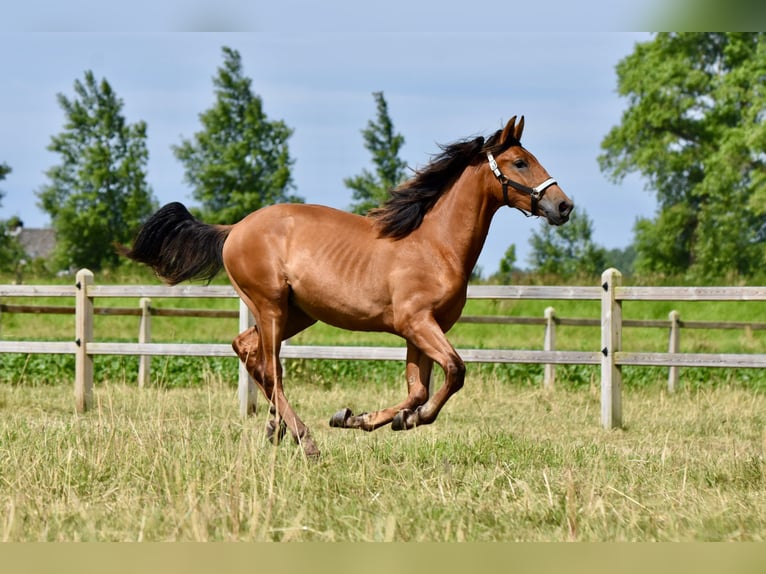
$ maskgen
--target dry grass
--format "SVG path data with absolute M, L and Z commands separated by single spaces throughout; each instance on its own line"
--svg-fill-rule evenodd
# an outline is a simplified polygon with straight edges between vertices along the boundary
M 104 385 L 96 389 L 96 409 L 82 417 L 72 412 L 71 387 L 0 387 L 0 541 L 75 540 L 130 541 L 203 540 L 428 541 L 695 540 L 763 540 L 766 536 L 766 476 L 764 470 L 766 396 L 730 385 L 667 396 L 660 387 L 624 390 L 625 430 L 607 432 L 599 429 L 598 389 L 546 392 L 501 381 L 472 379 L 448 405 L 435 425 L 400 434 L 384 428 L 372 434 L 328 428 L 327 418 L 345 404 L 360 412 L 393 403 L 403 391 L 400 385 L 335 385 L 328 389 L 294 382 L 288 390 L 295 406 L 312 429 L 323 454 L 318 462 L 308 462 L 291 442 L 274 448 L 263 440 L 264 407 L 253 420 L 238 420 L 235 390 L 213 379 L 203 388 L 141 391 L 126 385 Z

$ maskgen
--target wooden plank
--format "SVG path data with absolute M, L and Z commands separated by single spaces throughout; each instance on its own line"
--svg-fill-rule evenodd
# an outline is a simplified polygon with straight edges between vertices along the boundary
M 615 359 L 619 365 L 650 366 L 707 367 L 750 368 L 766 368 L 766 354 L 724 354 L 702 353 L 679 353 L 675 354 L 667 353 L 632 352 L 618 352 Z
M 77 348 L 74 341 L 63 342 L 41 341 L 0 341 L 0 353 L 42 354 L 74 354 Z
M 456 349 L 465 362 L 500 363 L 535 364 L 585 364 L 596 365 L 600 364 L 600 352 L 564 351 L 524 350 L 495 349 Z
M 214 309 L 165 308 L 153 308 L 150 313 L 154 316 L 207 318 L 236 318 L 240 315 L 234 310 Z M 30 314 L 75 314 L 75 307 L 67 306 L 45 306 L 0 304 L 0 311 L 9 313 Z M 124 307 L 97 307 L 93 309 L 95 315 L 108 316 L 141 316 L 142 312 L 140 308 Z
M 697 329 L 737 329 L 766 330 L 766 323 L 753 323 L 738 321 L 721 322 L 715 321 L 690 321 L 680 320 L 679 323 L 682 328 Z
M 553 286 L 531 285 L 524 286 L 520 285 L 469 285 L 467 291 L 468 299 L 535 299 L 600 300 L 600 288 L 590 286 Z
M 195 309 L 161 308 L 152 308 L 150 313 L 154 316 L 175 317 L 217 318 L 230 318 L 235 319 L 239 318 L 239 311 L 234 310 L 214 309 Z
M 596 327 L 601 325 L 601 318 L 572 318 L 560 317 L 556 316 L 555 319 L 556 324 L 562 326 L 581 326 Z
M 670 328 L 671 324 L 669 320 L 656 320 L 634 319 L 623 319 L 622 327 L 649 328 Z
M 0 285 L 0 297 L 75 297 L 76 288 L 72 285 Z
M 92 297 L 134 297 L 165 298 L 239 298 L 232 286 L 188 285 L 179 286 L 145 285 L 93 285 L 88 288 L 88 295 Z
M 620 300 L 651 301 L 766 301 L 766 287 L 673 287 L 623 286 L 616 288 L 616 298 Z
M 95 315 L 106 316 L 141 316 L 141 309 L 137 308 L 113 307 L 100 307 L 93 310 Z
M 235 356 L 231 344 L 187 343 L 137 343 L 115 342 L 91 342 L 88 346 L 88 350 L 91 355 L 131 355 L 138 356 L 142 355 L 151 356 L 199 356 L 220 357 Z
M 675 287 L 621 286 L 616 289 L 616 297 L 621 300 L 736 301 L 766 301 L 766 287 Z M 238 298 L 232 286 L 224 285 L 205 286 L 201 285 L 168 286 L 158 285 L 93 285 L 88 288 L 88 295 L 95 297 L 131 297 L 184 298 Z M 473 299 L 554 299 L 599 300 L 601 288 L 589 286 L 554 286 L 470 285 L 467 290 L 468 298 Z M 0 285 L 0 297 L 74 297 L 76 289 L 68 285 Z
M 598 365 L 600 361 L 600 352 L 487 349 L 457 349 L 465 362 L 564 364 L 585 364 Z M 156 343 L 143 344 L 137 343 L 112 343 L 92 342 L 89 346 L 90 352 L 95 355 L 201 356 L 234 357 L 235 355 L 230 345 L 226 344 Z M 282 344 L 281 357 L 287 359 L 367 360 L 389 360 L 404 361 L 406 356 L 406 347 L 383 347 L 317 346 Z
M 308 359 L 328 359 L 377 360 L 389 360 L 404 361 L 406 357 L 406 347 L 388 347 L 322 346 L 286 345 L 282 344 L 281 357 L 285 358 Z
M 71 306 L 53 306 L 31 305 L 0 304 L 0 312 L 23 314 L 75 314 L 75 308 Z
M 499 324 L 522 325 L 546 325 L 546 319 L 538 317 L 499 316 L 462 316 L 458 319 L 458 323 L 473 324 Z
M 151 308 L 152 316 L 176 317 L 219 318 L 238 318 L 239 312 L 235 310 L 174 308 Z M 469 315 L 460 317 L 458 323 L 473 324 L 525 325 L 545 325 L 547 319 L 539 317 L 506 316 L 494 315 L 478 316 Z M 731 330 L 750 329 L 754 331 L 766 330 L 766 323 L 738 321 L 688 321 L 682 320 L 678 323 L 682 328 L 695 329 L 722 329 Z M 70 306 L 17 305 L 0 303 L 0 312 L 24 314 L 43 314 L 66 315 L 75 313 L 75 308 Z M 661 319 L 623 319 L 623 327 L 648 328 L 671 328 L 670 321 Z M 129 307 L 94 307 L 94 314 L 102 316 L 141 316 L 141 309 Z M 601 320 L 596 318 L 579 318 L 555 317 L 556 325 L 567 326 L 595 327 L 601 325 Z

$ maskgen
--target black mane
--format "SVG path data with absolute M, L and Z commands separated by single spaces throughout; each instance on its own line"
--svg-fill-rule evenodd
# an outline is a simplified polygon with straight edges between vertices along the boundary
M 369 216 L 378 221 L 380 237 L 400 239 L 408 235 L 420 226 L 425 216 L 468 166 L 486 160 L 486 153 L 499 154 L 512 145 L 520 145 L 518 141 L 499 142 L 501 131 L 500 129 L 486 140 L 480 136 L 473 139 L 459 141 L 445 146 L 441 146 L 441 152 L 427 165 L 416 173 L 414 177 L 391 191 L 389 199 L 380 207 L 370 211 Z

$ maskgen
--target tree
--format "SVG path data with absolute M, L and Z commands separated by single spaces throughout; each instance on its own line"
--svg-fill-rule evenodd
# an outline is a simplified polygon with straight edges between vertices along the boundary
M 52 137 L 47 149 L 60 155 L 61 163 L 48 169 L 46 175 L 51 181 L 37 192 L 40 207 L 49 214 L 56 233 L 57 245 L 53 258 L 55 264 L 64 268 L 87 267 L 93 270 L 116 266 L 120 261 L 113 244 L 129 242 L 140 223 L 156 209 L 157 205 L 146 179 L 145 168 L 148 159 L 146 123 L 142 121 L 129 125 L 122 114 L 123 103 L 106 80 L 97 81 L 92 71 L 85 71 L 84 81 L 76 80 L 74 86 L 76 96 L 72 100 L 59 92 L 57 99 L 66 116 L 64 131 Z
M 657 195 L 658 210 L 655 219 L 639 219 L 635 227 L 636 271 L 671 274 L 686 273 L 707 278 L 721 277 L 732 272 L 747 275 L 759 270 L 766 261 L 766 77 L 766 33 L 661 33 L 652 41 L 641 43 L 617 65 L 618 90 L 629 102 L 619 125 L 612 128 L 602 142 L 601 169 L 618 182 L 629 172 L 639 172 L 648 179 L 647 188 Z
M 493 279 L 502 284 L 510 284 L 512 281 L 513 272 L 517 270 L 516 265 L 517 257 L 515 244 L 511 244 L 505 252 L 503 257 L 500 262 L 498 272 L 494 275 Z
M 0 269 L 6 271 L 14 269 L 23 256 L 23 251 L 19 243 L 16 238 L 12 233 L 14 229 L 18 226 L 20 222 L 17 216 L 7 220 L 0 220 Z M 0 181 L 4 180 L 7 175 L 13 170 L 5 163 L 0 163 Z M 2 207 L 2 199 L 5 194 L 0 189 L 0 207 Z
M 353 197 L 354 201 L 351 206 L 352 212 L 364 215 L 370 210 L 379 206 L 388 199 L 390 190 L 402 183 L 406 176 L 406 164 L 398 155 L 405 142 L 404 138 L 400 133 L 395 133 L 392 121 L 389 115 L 387 103 L 382 92 L 374 92 L 373 96 L 376 102 L 377 112 L 376 120 L 369 120 L 366 128 L 362 130 L 365 148 L 372 154 L 372 160 L 375 167 L 374 174 L 365 168 L 360 175 L 344 179 L 344 184 L 353 191 Z
M 7 175 L 12 171 L 10 167 L 4 163 L 0 163 L 0 181 L 4 180 Z M 2 205 L 2 200 L 5 194 L 0 188 L 0 208 Z
M 604 268 L 608 268 L 613 267 L 621 271 L 623 275 L 630 276 L 634 274 L 635 252 L 635 246 L 632 244 L 624 248 L 614 248 L 606 250 Z
M 0 181 L 4 180 L 7 175 L 11 172 L 11 168 L 5 163 L 0 163 Z M 2 205 L 2 200 L 5 194 L 1 189 L 0 191 L 0 208 Z
M 533 231 L 529 241 L 531 248 L 529 259 L 531 270 L 540 273 L 556 275 L 563 278 L 571 278 L 585 275 L 589 276 L 598 275 L 605 269 L 606 250 L 592 241 L 592 223 L 586 212 L 581 207 L 571 213 L 572 214 L 568 223 L 564 226 L 556 227 L 543 223 L 540 233 Z
M 253 211 L 270 204 L 289 202 L 302 202 L 301 198 L 288 192 L 293 186 L 291 172 L 293 161 L 290 156 L 287 142 L 293 131 L 282 121 L 269 121 L 263 109 L 262 99 L 251 90 L 251 80 L 243 75 L 242 59 L 238 51 L 223 46 L 224 64 L 213 79 L 216 99 L 215 104 L 199 116 L 203 129 L 173 148 L 175 156 L 185 167 L 185 180 L 193 187 L 193 196 L 202 206 L 195 213 L 203 219 L 217 223 L 235 223 Z

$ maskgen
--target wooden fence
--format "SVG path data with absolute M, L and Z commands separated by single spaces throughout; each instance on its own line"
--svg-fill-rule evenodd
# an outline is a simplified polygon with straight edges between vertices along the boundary
M 679 353 L 680 328 L 735 328 L 766 329 L 764 323 L 681 321 L 676 311 L 671 312 L 668 320 L 622 320 L 622 301 L 766 301 L 766 287 L 622 287 L 620 273 L 612 268 L 603 273 L 600 286 L 468 286 L 468 298 L 475 299 L 595 300 L 601 302 L 601 319 L 556 318 L 553 308 L 548 307 L 543 318 L 519 317 L 463 317 L 460 321 L 480 323 L 540 324 L 545 326 L 542 350 L 480 349 L 458 349 L 465 362 L 512 363 L 535 363 L 545 365 L 544 385 L 552 387 L 557 364 L 580 364 L 601 365 L 601 424 L 605 429 L 622 426 L 621 369 L 624 365 L 660 366 L 669 367 L 668 388 L 673 392 L 677 384 L 679 366 L 766 368 L 766 354 Z M 98 355 L 131 355 L 140 357 L 138 379 L 140 387 L 148 380 L 151 356 L 235 356 L 229 344 L 151 343 L 151 315 L 180 316 L 239 317 L 239 330 L 252 326 L 252 317 L 241 301 L 239 311 L 213 310 L 151 309 L 150 298 L 238 298 L 230 286 L 138 286 L 96 285 L 91 271 L 81 269 L 73 286 L 32 286 L 0 285 L 0 297 L 74 297 L 75 308 L 0 305 L 7 312 L 75 313 L 75 340 L 66 342 L 0 341 L 0 353 L 62 353 L 75 355 L 75 398 L 77 411 L 84 412 L 92 406 L 93 356 Z M 285 358 L 353 360 L 405 360 L 405 347 L 306 346 L 283 344 L 281 356 Z M 99 342 L 93 338 L 93 319 L 96 314 L 141 316 L 137 343 Z M 624 327 L 664 327 L 669 329 L 668 353 L 631 352 L 622 350 L 622 331 Z M 556 325 L 601 326 L 601 346 L 592 351 L 558 351 L 555 347 Z M 240 363 L 238 388 L 241 415 L 245 416 L 254 411 L 256 395 L 253 383 Z M 139 308 L 94 307 L 94 298 L 136 297 L 140 299 Z

